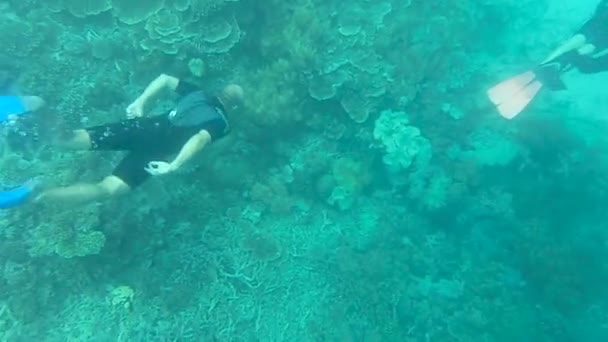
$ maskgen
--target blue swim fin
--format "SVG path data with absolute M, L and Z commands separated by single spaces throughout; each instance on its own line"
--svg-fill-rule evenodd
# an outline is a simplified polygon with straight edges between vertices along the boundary
M 0 192 L 0 209 L 5 209 L 14 208 L 22 205 L 28 202 L 35 190 L 37 182 L 31 181 L 19 187 L 13 189 Z
M 17 116 L 24 114 L 28 111 L 26 106 L 21 97 L 17 96 L 0 96 L 0 123 L 4 122 L 9 121 L 12 117 Z

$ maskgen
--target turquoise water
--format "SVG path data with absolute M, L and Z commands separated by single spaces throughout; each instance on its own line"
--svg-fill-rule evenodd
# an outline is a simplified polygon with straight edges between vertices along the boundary
M 101 181 L 120 162 L 123 153 L 61 150 L 52 143 L 71 130 L 125 119 L 125 109 L 162 72 L 197 84 L 210 91 L 232 81 L 244 86 L 245 105 L 230 115 L 232 134 L 204 149 L 175 173 L 154 177 L 124 196 L 77 206 L 57 202 L 29 205 L 0 212 L 0 341 L 160 341 L 407 341 L 532 341 L 608 341 L 607 321 L 608 239 L 605 204 L 608 199 L 606 122 L 608 73 L 584 76 L 574 71 L 563 76 L 567 91 L 542 93 L 515 120 L 502 119 L 485 94 L 490 87 L 537 64 L 589 16 L 598 1 L 370 1 L 299 0 L 289 1 L 168 0 L 36 1 L 0 1 L 0 81 L 14 78 L 19 93 L 43 97 L 46 107 L 0 129 L 0 184 L 6 189 L 37 177 L 46 188 Z M 169 93 L 148 108 L 148 115 L 161 114 L 175 104 Z

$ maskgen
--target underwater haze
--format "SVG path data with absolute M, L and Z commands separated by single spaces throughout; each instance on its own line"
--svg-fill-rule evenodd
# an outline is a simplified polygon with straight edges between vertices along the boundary
M 0 125 L 0 188 L 9 191 L 35 178 L 40 185 L 34 192 L 65 185 L 100 182 L 121 162 L 125 152 L 67 151 L 54 143 L 73 130 L 126 120 L 126 110 L 161 73 L 195 84 L 210 93 L 231 82 L 243 86 L 244 104 L 229 114 L 230 134 L 204 148 L 175 172 L 155 176 L 123 195 L 86 204 L 32 203 L 0 210 L 0 342 L 283 342 L 608 342 L 608 72 L 589 75 L 573 70 L 561 75 L 565 91 L 541 91 L 515 119 L 504 119 L 487 95 L 488 89 L 535 66 L 591 17 L 600 0 L 289 0 L 0 0 L 0 91 L 42 97 L 45 107 Z M 160 115 L 174 106 L 169 94 L 146 107 L 146 116 Z

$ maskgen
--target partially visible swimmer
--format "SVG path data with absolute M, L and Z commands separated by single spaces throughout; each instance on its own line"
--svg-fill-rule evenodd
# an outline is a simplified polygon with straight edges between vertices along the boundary
M 602 0 L 597 6 L 593 15 L 573 36 L 564 42 L 552 52 L 535 68 L 512 78 L 495 86 L 488 91 L 488 96 L 497 108 L 500 115 L 511 120 L 523 111 L 543 88 L 551 90 L 562 90 L 567 88 L 560 78 L 566 72 L 576 68 L 580 73 L 590 74 L 608 71 L 608 0 Z
M 80 150 L 103 151 L 127 151 L 126 155 L 111 174 L 96 184 L 79 184 L 42 190 L 33 198 L 34 202 L 78 204 L 105 199 L 126 193 L 138 187 L 151 176 L 170 174 L 178 170 L 189 160 L 212 143 L 227 135 L 230 131 L 230 114 L 243 103 L 243 90 L 240 86 L 233 84 L 228 85 L 215 94 L 207 94 L 193 84 L 165 74 L 161 74 L 147 86 L 143 92 L 127 109 L 127 119 L 118 122 L 76 130 L 59 142 L 60 146 Z M 172 90 L 180 96 L 172 110 L 160 115 L 144 117 L 151 100 L 165 90 Z

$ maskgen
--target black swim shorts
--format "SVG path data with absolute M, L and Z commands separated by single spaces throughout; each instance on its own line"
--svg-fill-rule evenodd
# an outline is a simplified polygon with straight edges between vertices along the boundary
M 145 181 L 150 175 L 144 170 L 150 161 L 163 161 L 170 162 L 190 138 L 204 129 L 210 134 L 211 140 L 215 141 L 226 135 L 229 130 L 227 121 L 222 117 L 191 126 L 173 124 L 170 119 L 172 117 L 171 112 L 156 116 L 131 119 L 109 124 L 92 127 L 86 129 L 90 137 L 93 150 L 108 151 L 127 151 L 128 153 L 113 171 L 113 175 L 119 178 L 133 189 Z M 194 85 L 180 80 L 175 92 L 183 98 L 187 95 L 200 89 Z M 221 107 L 221 102 L 213 96 L 211 105 Z
M 90 137 L 92 150 L 105 151 L 127 151 L 127 154 L 111 173 L 122 180 L 131 188 L 135 188 L 144 182 L 150 175 L 144 170 L 150 161 L 162 161 L 171 162 L 170 158 L 177 154 L 190 137 L 199 132 L 203 127 L 176 127 L 171 124 L 165 114 L 159 116 L 131 119 L 109 124 L 91 127 L 86 129 Z

